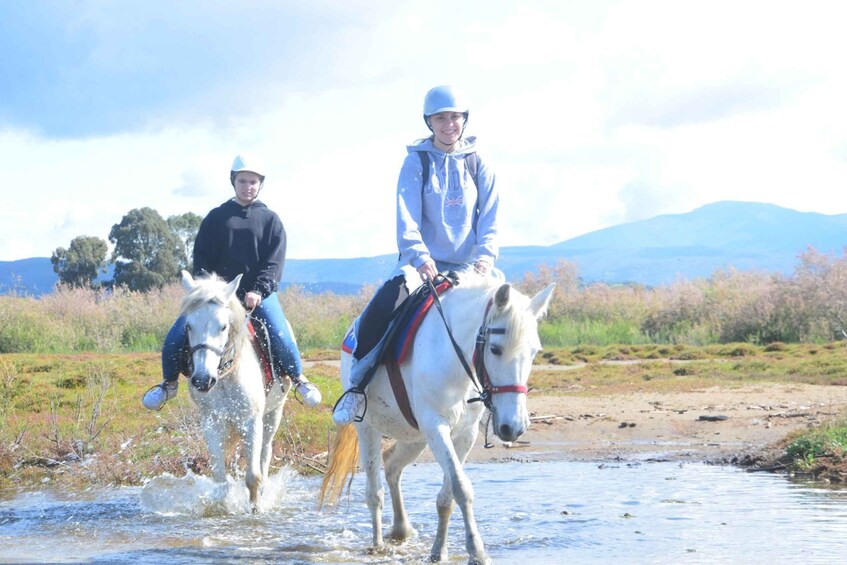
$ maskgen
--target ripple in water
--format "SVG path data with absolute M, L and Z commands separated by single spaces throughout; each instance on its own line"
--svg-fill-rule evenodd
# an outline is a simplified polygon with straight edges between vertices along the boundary
M 607 563 L 613 561 L 644 563 L 734 563 L 797 560 L 806 563 L 831 563 L 836 555 L 847 555 L 847 490 L 792 482 L 779 475 L 750 474 L 734 468 L 695 464 L 651 463 L 618 465 L 550 461 L 529 463 L 468 464 L 467 471 L 475 487 L 475 515 L 488 551 L 496 563 Z M 60 494 L 47 491 L 24 493 L 0 503 L 0 562 L 172 563 L 425 563 L 436 527 L 435 497 L 441 484 L 441 471 L 435 463 L 408 467 L 403 482 L 406 504 L 416 534 L 402 545 L 389 545 L 384 554 L 370 555 L 370 517 L 364 502 L 364 475 L 356 475 L 350 497 L 334 510 L 317 512 L 315 504 L 320 478 L 300 476 L 286 467 L 271 476 L 263 492 L 260 514 L 251 514 L 247 491 L 241 480 L 219 485 L 204 476 L 158 476 L 143 487 Z M 465 561 L 461 514 L 456 509 L 451 525 L 449 547 L 453 560 Z M 390 527 L 390 501 L 386 495 L 385 527 Z

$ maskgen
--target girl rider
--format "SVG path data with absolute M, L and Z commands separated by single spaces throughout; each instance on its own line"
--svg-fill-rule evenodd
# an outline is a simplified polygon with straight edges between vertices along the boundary
M 502 273 L 492 268 L 499 252 L 497 218 L 499 202 L 494 173 L 478 156 L 475 137 L 462 138 L 469 113 L 467 104 L 453 86 L 433 87 L 425 96 L 423 110 L 424 120 L 432 135 L 409 146 L 400 173 L 397 189 L 397 241 L 401 258 L 395 270 L 379 289 L 358 320 L 350 379 L 351 386 L 338 401 L 332 414 L 336 424 L 343 425 L 360 420 L 364 392 L 360 386 L 364 375 L 374 362 L 394 308 L 427 279 L 432 279 L 440 272 L 474 270 L 502 278 Z M 425 163 L 429 164 L 427 178 L 423 178 Z
M 202 222 L 194 244 L 193 261 L 194 274 L 213 273 L 230 282 L 239 274 L 243 274 L 236 294 L 254 318 L 264 323 L 270 340 L 275 374 L 288 376 L 307 405 L 315 407 L 321 400 L 320 391 L 303 375 L 300 355 L 277 295 L 286 255 L 286 233 L 279 217 L 257 198 L 265 180 L 264 169 L 258 162 L 238 155 L 235 159 L 230 170 L 230 181 L 235 191 L 235 196 L 209 212 Z M 162 353 L 163 382 L 150 389 L 142 399 L 143 405 L 150 410 L 159 410 L 177 393 L 182 351 L 186 342 L 185 319 L 181 316 L 176 321 L 165 340 Z

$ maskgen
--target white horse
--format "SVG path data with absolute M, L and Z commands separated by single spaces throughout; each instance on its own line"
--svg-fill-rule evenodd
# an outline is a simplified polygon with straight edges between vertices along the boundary
M 226 482 L 226 453 L 232 451 L 238 441 L 243 443 L 246 462 L 246 483 L 252 508 L 256 513 L 260 489 L 267 478 L 272 452 L 272 441 L 280 423 L 287 394 L 291 386 L 290 379 L 273 379 L 267 392 L 262 367 L 249 339 L 246 323 L 247 315 L 236 294 L 241 275 L 229 283 L 215 276 L 195 279 L 183 270 L 182 281 L 186 294 L 182 302 L 180 314 L 186 316 L 186 328 L 193 364 L 190 380 L 190 396 L 199 409 L 202 430 L 206 441 L 214 480 L 220 483 Z
M 445 319 L 465 359 L 475 358 L 474 381 L 463 367 L 442 319 L 437 312 L 431 311 L 420 325 L 412 352 L 400 368 L 417 429 L 402 415 L 384 365 L 377 371 L 367 388 L 367 408 L 363 420 L 353 425 L 342 426 L 338 432 L 320 494 L 320 502 L 336 503 L 357 468 L 359 454 L 367 477 L 366 499 L 372 518 L 374 551 L 383 548 L 382 515 L 384 492 L 380 477 L 381 439 L 385 436 L 396 440 L 382 455 L 393 508 L 393 524 L 389 537 L 397 541 L 406 540 L 414 532 L 405 510 L 400 485 L 402 472 L 428 445 L 444 472 L 443 485 L 437 497 L 438 527 L 430 557 L 431 562 L 447 560 L 447 531 L 455 500 L 463 515 L 469 563 L 489 563 L 473 514 L 473 488 L 463 469 L 464 462 L 477 437 L 481 417 L 487 405 L 493 415 L 493 431 L 503 441 L 515 441 L 530 425 L 526 404 L 527 383 L 533 359 L 541 347 L 536 323 L 545 314 L 555 285 L 551 284 L 530 300 L 508 284 L 462 283 L 442 296 L 442 305 Z M 341 378 L 345 388 L 349 387 L 351 356 L 343 353 Z M 485 402 L 472 402 L 481 397 Z

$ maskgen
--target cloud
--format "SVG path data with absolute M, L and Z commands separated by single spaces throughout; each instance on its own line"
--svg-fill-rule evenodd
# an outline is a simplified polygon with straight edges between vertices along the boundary
M 394 252 L 394 191 L 406 144 L 427 134 L 421 118 L 422 95 L 434 84 L 453 83 L 462 86 L 472 103 L 468 133 L 478 135 L 484 159 L 495 167 L 503 196 L 502 245 L 551 244 L 620 222 L 688 210 L 721 199 L 757 201 L 828 213 L 845 212 L 843 188 L 847 174 L 847 77 L 840 69 L 847 38 L 840 28 L 845 9 L 835 2 L 813 2 L 799 11 L 789 4 L 723 1 L 697 5 L 661 0 L 578 3 L 539 0 L 527 3 L 433 0 L 427 3 L 381 0 L 249 1 L 236 3 L 199 0 L 136 3 L 41 1 L 0 3 L 0 162 L 8 201 L 0 212 L 0 260 L 45 255 L 79 235 L 105 236 L 130 209 L 151 206 L 165 217 L 190 211 L 202 215 L 231 195 L 227 168 L 236 152 L 263 153 L 270 169 L 262 198 L 283 217 L 290 240 L 289 255 L 298 258 L 367 256 Z
M 0 52 L 14 55 L 4 58 L 2 79 L 4 96 L 0 100 L 0 116 L 8 125 L 30 129 L 48 137 L 96 136 L 177 125 L 193 126 L 211 123 L 219 127 L 230 127 L 235 121 L 267 112 L 280 104 L 279 94 L 290 90 L 319 91 L 333 84 L 333 78 L 344 68 L 324 46 L 345 39 L 345 32 L 337 33 L 337 23 L 355 10 L 355 4 L 329 9 L 326 3 L 305 4 L 298 2 L 195 2 L 148 2 L 131 5 L 90 1 L 77 3 L 49 2 L 49 10 L 40 2 L 5 4 L 0 22 Z M 357 51 L 356 42 L 350 41 L 347 50 Z
M 623 106 L 614 113 L 606 124 L 611 127 L 630 125 L 641 125 L 653 127 L 669 128 L 718 120 L 739 114 L 772 110 L 785 103 L 791 92 L 785 85 L 772 84 L 762 81 L 753 81 L 743 78 L 718 85 L 707 85 L 696 89 L 675 93 L 652 92 L 632 93 L 629 99 L 623 102 Z
M 210 181 L 208 173 L 204 171 L 189 171 L 182 174 L 181 184 L 172 190 L 172 194 L 177 197 L 192 198 L 210 196 L 211 192 L 210 187 L 220 183 Z

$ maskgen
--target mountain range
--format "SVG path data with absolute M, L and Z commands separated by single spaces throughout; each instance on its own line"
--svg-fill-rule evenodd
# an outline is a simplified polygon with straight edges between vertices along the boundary
M 548 246 L 503 246 L 497 265 L 506 275 L 508 280 L 519 281 L 528 273 L 536 273 L 541 265 L 553 266 L 561 260 L 575 263 L 582 282 L 633 283 L 654 286 L 685 279 L 708 277 L 717 270 L 728 268 L 790 274 L 798 262 L 798 255 L 811 247 L 822 253 L 842 254 L 847 246 L 847 214 L 830 215 L 797 211 L 770 204 L 732 201 L 722 201 L 703 206 L 687 213 L 662 215 L 599 230 Z M 356 293 L 364 284 L 375 284 L 384 279 L 396 263 L 397 254 L 347 259 L 288 259 L 285 263 L 284 284 L 297 284 L 312 292 L 332 291 L 338 294 Z M 31 258 L 14 261 L 0 261 L 0 294 L 16 293 L 36 296 L 51 292 L 58 279 L 48 258 Z

